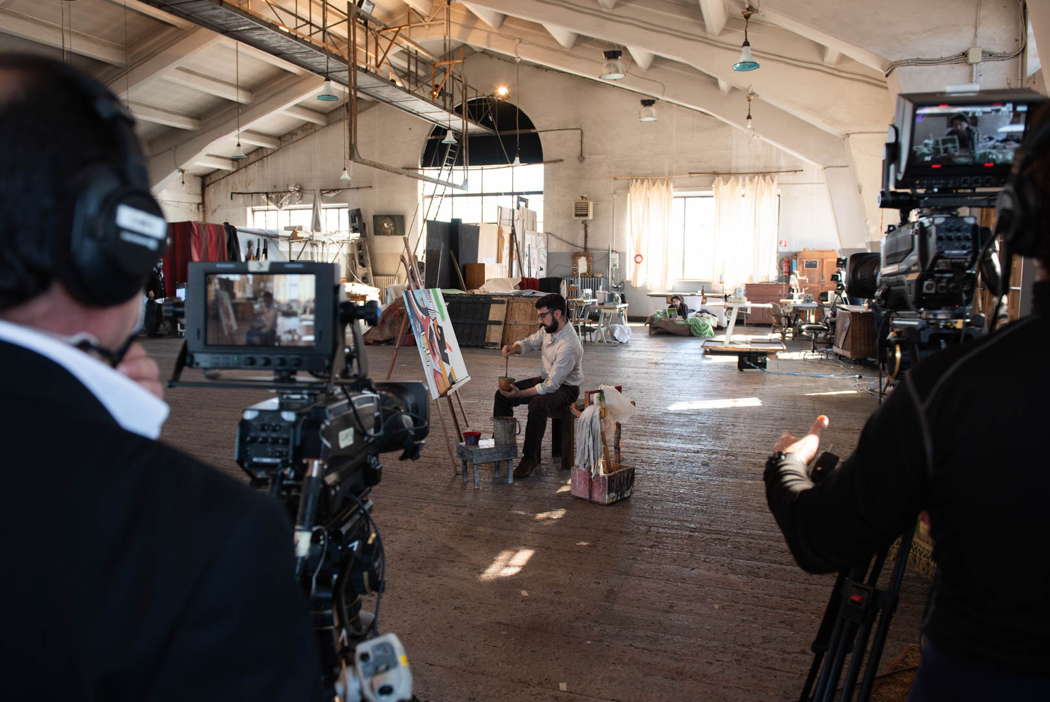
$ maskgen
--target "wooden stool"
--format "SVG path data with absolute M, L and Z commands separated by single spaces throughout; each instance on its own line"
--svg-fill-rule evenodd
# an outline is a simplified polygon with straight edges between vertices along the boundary
M 575 438 L 575 417 L 567 405 L 558 415 L 551 418 L 551 457 L 561 457 L 561 469 L 566 470 L 571 470 L 574 462 Z

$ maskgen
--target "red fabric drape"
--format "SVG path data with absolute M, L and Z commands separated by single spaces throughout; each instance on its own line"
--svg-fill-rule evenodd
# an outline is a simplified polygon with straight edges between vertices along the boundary
M 165 297 L 174 297 L 176 285 L 187 281 L 187 264 L 192 261 L 226 261 L 226 233 L 222 224 L 186 221 L 169 223 L 169 246 L 163 260 L 165 287 Z

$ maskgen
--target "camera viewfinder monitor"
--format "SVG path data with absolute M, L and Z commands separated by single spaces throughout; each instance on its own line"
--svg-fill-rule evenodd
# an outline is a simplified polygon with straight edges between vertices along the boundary
M 885 188 L 889 190 L 903 188 L 947 190 L 1002 187 L 1009 177 L 1016 152 L 1025 137 L 1031 113 L 1046 99 L 1037 93 L 1026 90 L 997 90 L 968 93 L 938 93 L 904 94 L 898 97 L 897 116 L 890 130 Z
M 308 262 L 264 262 L 226 263 L 190 263 L 186 306 L 188 363 L 193 367 L 328 372 L 336 349 L 335 288 L 335 264 Z

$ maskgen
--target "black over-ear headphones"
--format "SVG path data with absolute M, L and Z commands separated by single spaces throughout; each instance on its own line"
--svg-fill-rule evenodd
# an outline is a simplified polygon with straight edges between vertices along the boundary
M 1006 251 L 1024 256 L 1033 256 L 1037 254 L 1041 237 L 1050 233 L 1043 204 L 1045 197 L 1037 188 L 1027 173 L 1034 161 L 1041 157 L 1045 147 L 1050 140 L 1050 117 L 1047 117 L 1037 132 L 1022 146 L 1023 152 L 1022 160 L 1013 170 L 1007 183 L 998 196 L 995 236 L 1002 236 Z
M 155 263 L 165 252 L 167 245 L 167 225 L 160 207 L 150 191 L 147 169 L 137 138 L 133 130 L 134 119 L 123 104 L 101 83 L 72 69 L 67 73 L 90 102 L 93 110 L 109 128 L 119 148 L 117 157 L 109 161 L 90 164 L 74 175 L 70 188 L 76 198 L 68 243 L 68 258 L 62 251 L 58 259 L 67 261 L 66 265 L 60 266 L 59 279 L 76 299 L 86 305 L 104 307 L 125 302 L 141 292 Z

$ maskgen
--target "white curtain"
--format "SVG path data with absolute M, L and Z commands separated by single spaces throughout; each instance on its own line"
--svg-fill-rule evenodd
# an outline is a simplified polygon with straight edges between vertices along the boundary
M 659 290 L 667 287 L 669 278 L 669 240 L 673 191 L 670 179 L 632 180 L 628 193 L 628 212 L 627 216 L 628 236 L 627 264 L 631 272 L 630 281 L 632 286 Z
M 746 283 L 777 280 L 778 203 L 776 181 L 772 175 L 743 177 L 719 177 L 714 180 L 715 217 L 714 276 L 722 285 L 724 290 L 731 290 Z

